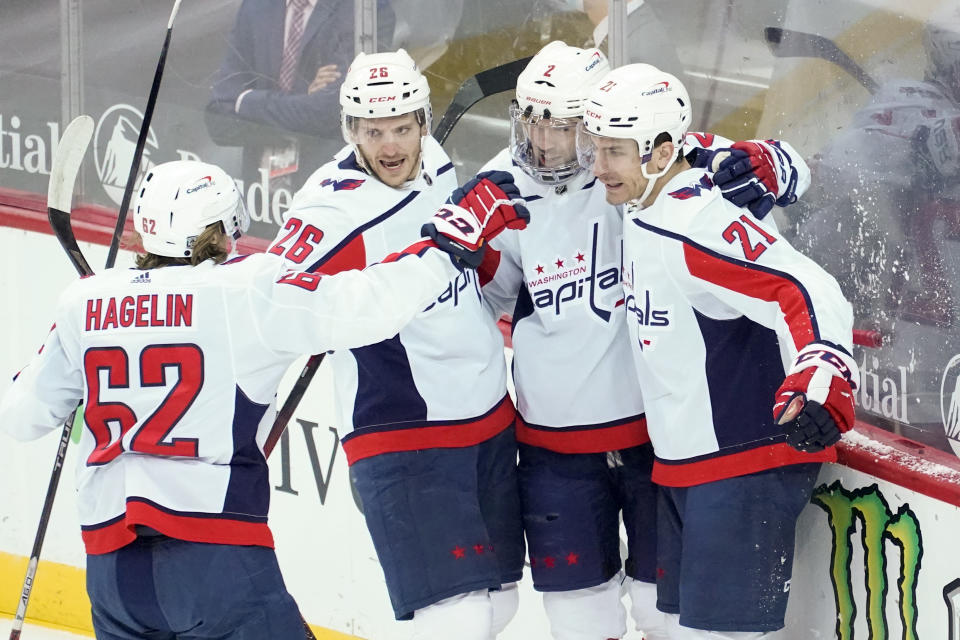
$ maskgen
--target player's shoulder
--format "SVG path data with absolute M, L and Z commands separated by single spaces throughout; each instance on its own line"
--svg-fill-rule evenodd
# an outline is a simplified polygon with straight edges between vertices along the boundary
M 522 173 L 514 163 L 512 157 L 508 148 L 504 148 L 482 166 L 479 172 L 490 171 L 504 171 L 512 173 L 516 177 L 517 173 Z
M 450 158 L 439 142 L 432 136 L 425 136 L 422 140 L 422 159 L 423 169 L 432 176 L 437 177 L 451 171 L 455 168 Z
M 684 149 L 685 153 L 689 153 L 692 149 L 699 148 L 713 149 L 726 148 L 730 147 L 734 141 L 714 133 L 704 132 L 686 132 L 684 139 Z
M 293 207 L 299 198 L 306 197 L 312 198 L 352 192 L 375 180 L 360 167 L 355 154 L 350 147 L 346 147 L 331 160 L 314 171 L 294 197 Z
M 703 231 L 704 221 L 716 221 L 730 217 L 738 209 L 724 199 L 720 190 L 714 183 L 711 174 L 702 169 L 692 168 L 683 171 L 672 177 L 665 185 L 647 217 L 650 223 L 670 232 L 686 237 L 694 236 Z
M 528 198 L 533 197 L 542 198 L 553 191 L 553 186 L 540 184 L 536 181 L 518 165 L 514 161 L 509 149 L 505 148 L 499 152 L 480 169 L 478 173 L 489 171 L 501 171 L 510 173 L 515 184 L 523 197 Z

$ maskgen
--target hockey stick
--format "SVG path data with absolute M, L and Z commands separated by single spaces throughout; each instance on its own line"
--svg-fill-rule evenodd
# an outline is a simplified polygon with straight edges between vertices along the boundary
M 74 119 L 67 127 L 59 144 L 51 172 L 48 189 L 48 218 L 55 235 L 75 268 L 81 276 L 94 274 L 92 269 L 80 250 L 74 235 L 70 220 L 74 184 L 85 152 L 93 133 L 94 123 L 90 116 L 82 115 Z
M 517 78 L 533 57 L 529 56 L 482 71 L 467 79 L 461 84 L 441 119 L 434 130 L 433 137 L 442 145 L 445 141 L 460 118 L 475 104 L 482 99 L 492 95 L 511 90 L 515 88 Z
M 79 249 L 70 224 L 70 215 L 72 196 L 78 171 L 93 133 L 93 120 L 88 116 L 79 116 L 67 126 L 59 143 L 52 165 L 48 190 L 48 217 L 55 234 L 80 275 L 92 275 L 92 270 Z M 9 639 L 16 640 L 20 637 L 45 535 L 65 458 L 76 413 L 75 409 L 64 424 L 52 472 L 50 478 L 22 589 Z
M 166 33 L 149 95 L 125 188 L 118 215 L 118 219 L 108 252 L 105 268 L 110 268 L 114 266 L 126 220 L 132 194 L 139 171 L 145 143 L 148 136 L 161 82 L 166 59 L 171 39 L 173 23 L 182 0 L 175 0 L 168 22 Z
M 460 86 L 433 133 L 433 137 L 442 145 L 464 113 L 483 98 L 514 89 L 516 85 L 517 78 L 532 57 L 526 57 L 485 70 L 465 80 Z M 265 457 L 269 457 L 315 375 L 326 354 L 311 355 L 278 413 L 264 446 Z
M 774 27 L 765 27 L 764 36 L 773 55 L 777 57 L 808 57 L 819 58 L 830 62 L 838 66 L 852 76 L 859 82 L 872 94 L 876 92 L 879 85 L 864 69 L 839 48 L 833 41 L 819 35 Z

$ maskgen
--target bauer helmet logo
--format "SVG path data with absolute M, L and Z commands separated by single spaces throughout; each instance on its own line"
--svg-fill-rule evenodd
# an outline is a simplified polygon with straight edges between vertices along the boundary
M 94 159 L 99 179 L 108 197 L 117 205 L 121 203 L 127 180 L 127 176 L 132 163 L 139 133 L 143 120 L 143 113 L 131 105 L 117 103 L 105 111 L 98 121 L 94 135 Z M 152 126 L 147 136 L 141 161 L 140 171 L 136 179 L 137 186 L 156 163 L 150 158 L 158 149 L 158 139 Z

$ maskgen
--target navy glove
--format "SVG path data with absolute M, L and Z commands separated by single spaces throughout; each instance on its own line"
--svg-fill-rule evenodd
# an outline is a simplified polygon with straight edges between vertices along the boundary
M 830 412 L 820 403 L 813 401 L 807 401 L 797 417 L 782 425 L 785 433 L 787 443 L 793 448 L 805 453 L 815 453 L 835 444 L 841 439 L 842 432 Z
M 781 155 L 773 152 L 770 147 L 771 142 L 760 142 L 748 141 L 734 143 L 731 148 L 723 148 L 715 150 L 698 149 L 693 162 L 693 167 L 704 168 L 713 172 L 713 181 L 721 190 L 725 198 L 739 207 L 746 207 L 758 219 L 765 217 L 775 205 L 786 206 L 795 202 L 798 173 Z M 779 167 L 779 162 L 787 162 L 787 166 Z

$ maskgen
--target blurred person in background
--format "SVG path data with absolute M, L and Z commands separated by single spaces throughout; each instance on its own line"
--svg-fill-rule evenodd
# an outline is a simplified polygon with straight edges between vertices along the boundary
M 213 86 L 205 117 L 208 131 L 216 144 L 244 147 L 240 176 L 246 185 L 262 183 L 271 191 L 283 187 L 294 193 L 314 170 L 329 159 L 341 146 L 338 98 L 339 82 L 354 54 L 355 46 L 354 20 L 355 3 L 351 0 L 243 0 L 228 40 L 226 54 Z M 377 46 L 388 49 L 393 39 L 394 15 L 388 0 L 378 0 Z M 254 232 L 267 236 L 275 235 L 275 227 Z
M 785 232 L 799 250 L 819 261 L 835 276 L 854 307 L 857 329 L 878 331 L 884 343 L 878 348 L 867 348 L 859 357 L 865 376 L 858 403 L 884 425 L 894 420 L 899 433 L 948 451 L 951 443 L 960 451 L 960 429 L 945 409 L 956 395 L 945 397 L 942 388 L 949 359 L 960 351 L 960 161 L 960 3 L 950 1 L 923 24 L 922 43 L 928 63 L 922 78 L 896 78 L 880 83 L 867 103 L 854 113 L 847 127 L 831 138 L 812 163 L 816 186 L 800 205 L 787 212 Z

